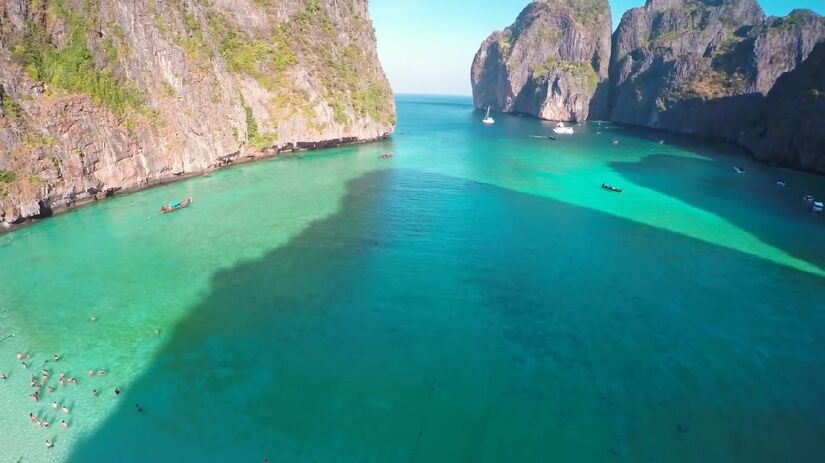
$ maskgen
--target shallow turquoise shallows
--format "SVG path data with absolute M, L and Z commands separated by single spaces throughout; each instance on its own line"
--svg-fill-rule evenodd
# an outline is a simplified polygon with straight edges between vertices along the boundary
M 0 383 L 0 462 L 203 462 L 548 462 L 810 462 L 825 458 L 825 217 L 813 214 L 802 195 L 825 197 L 824 178 L 760 165 L 731 149 L 688 139 L 591 122 L 553 141 L 550 123 L 495 113 L 496 125 L 485 126 L 466 98 L 400 97 L 398 130 L 390 141 L 272 159 L 109 200 L 0 236 L 0 366 L 10 377 Z M 54 390 L 32 403 L 30 379 L 45 367 Z M 160 216 L 160 206 L 192 196 L 192 207 Z M 29 412 L 52 423 L 47 430 L 30 422 Z M 26 371 L 15 358 L 17 352 L 32 355 Z M 602 181 L 625 190 L 620 195 L 600 188 Z M 58 385 L 60 371 L 79 382 Z

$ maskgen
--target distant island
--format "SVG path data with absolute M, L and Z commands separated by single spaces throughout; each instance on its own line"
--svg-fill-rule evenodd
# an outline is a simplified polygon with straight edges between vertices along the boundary
M 608 0 L 535 0 L 523 10 L 513 25 L 485 40 L 475 57 L 471 73 L 474 103 L 477 108 L 532 115 L 547 120 L 578 121 L 597 119 L 707 137 L 740 144 L 760 160 L 777 165 L 825 173 L 825 61 L 825 19 L 810 10 L 795 10 L 784 18 L 766 17 L 757 0 L 648 0 L 644 6 L 626 11 L 611 39 Z

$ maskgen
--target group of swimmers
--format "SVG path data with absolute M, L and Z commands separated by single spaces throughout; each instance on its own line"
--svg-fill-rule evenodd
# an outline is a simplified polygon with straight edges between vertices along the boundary
M 50 378 L 51 373 L 49 369 L 43 368 L 39 378 L 35 375 L 31 376 L 30 387 L 36 390 L 28 397 L 34 402 L 38 402 L 41 398 L 41 391 L 45 388 L 50 393 L 55 392 L 55 387 L 47 384 Z M 51 424 L 47 418 L 38 416 L 33 413 L 29 413 L 29 418 L 31 422 L 39 427 L 45 428 L 49 428 Z M 16 353 L 16 360 L 21 363 L 22 369 L 28 369 L 33 355 L 20 352 Z M 68 384 L 78 384 L 78 379 L 74 377 L 67 377 L 65 372 L 59 372 L 58 383 L 62 387 Z M 65 415 L 69 415 L 71 411 L 68 406 L 62 405 L 53 400 L 50 407 L 54 410 L 59 410 Z M 106 375 L 106 369 L 91 369 L 87 372 L 89 377 L 100 376 Z M 65 419 L 61 419 L 60 426 L 64 429 L 69 429 L 69 424 Z M 0 372 L 0 381 L 7 380 L 10 376 L 4 372 Z M 45 444 L 46 448 L 54 448 L 54 442 L 46 439 Z M 62 358 L 56 354 L 50 359 L 54 362 L 59 362 Z M 121 388 L 117 387 L 113 390 L 116 397 L 121 395 Z M 98 397 L 100 392 L 96 389 L 92 389 L 92 397 Z M 142 412 L 143 408 L 138 404 L 136 404 L 136 411 Z M 45 360 L 44 365 L 49 361 Z

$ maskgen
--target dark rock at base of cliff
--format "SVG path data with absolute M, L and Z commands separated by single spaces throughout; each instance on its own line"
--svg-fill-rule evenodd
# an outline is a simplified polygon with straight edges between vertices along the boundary
M 805 61 L 795 70 L 780 77 L 768 95 L 761 110 L 751 117 L 738 141 L 745 146 L 760 160 L 785 166 L 825 173 L 825 42 L 821 42 L 814 49 Z

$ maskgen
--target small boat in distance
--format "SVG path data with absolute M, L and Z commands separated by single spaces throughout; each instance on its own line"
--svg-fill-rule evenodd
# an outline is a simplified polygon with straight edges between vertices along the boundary
M 566 127 L 563 122 L 558 122 L 555 128 L 553 128 L 553 132 L 559 134 L 573 134 L 574 132 L 573 128 L 571 127 Z
M 743 169 L 737 166 L 734 166 L 734 170 L 735 170 L 737 174 L 744 174 L 746 171 Z
M 183 201 L 166 205 L 161 208 L 161 213 L 165 214 L 166 213 L 173 212 L 179 210 L 188 206 L 193 202 L 191 197 Z
M 490 106 L 488 106 L 485 118 L 482 121 L 484 124 L 491 125 L 495 123 L 495 121 L 490 115 Z
M 609 184 L 603 183 L 602 182 L 601 188 L 602 188 L 609 191 L 618 193 L 622 193 L 623 191 L 622 189 L 615 187 Z

